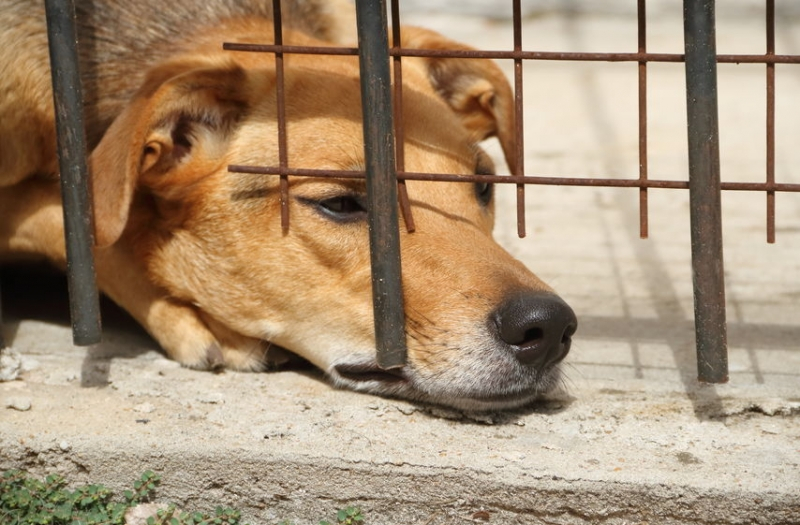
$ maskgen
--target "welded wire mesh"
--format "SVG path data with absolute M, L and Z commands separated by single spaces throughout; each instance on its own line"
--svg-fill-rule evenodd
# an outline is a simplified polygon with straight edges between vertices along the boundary
M 516 185 L 517 235 L 525 237 L 525 186 L 532 185 L 633 188 L 638 191 L 640 237 L 648 237 L 648 195 L 655 189 L 691 189 L 691 181 L 653 179 L 649 173 L 648 150 L 648 65 L 654 63 L 679 63 L 687 60 L 687 54 L 648 52 L 646 0 L 637 0 L 637 45 L 628 52 L 570 52 L 529 50 L 523 46 L 523 25 L 519 0 L 513 0 L 513 45 L 508 49 L 484 50 L 433 50 L 404 48 L 399 45 L 402 20 L 398 0 L 390 0 L 392 44 L 387 44 L 387 54 L 394 76 L 392 116 L 384 124 L 395 137 L 394 159 L 381 169 L 392 171 L 391 190 L 396 192 L 399 208 L 407 230 L 413 233 L 415 225 L 404 182 L 408 180 L 429 180 L 463 182 L 486 182 Z M 629 62 L 637 65 L 638 85 L 638 176 L 629 178 L 575 177 L 556 177 L 527 172 L 524 161 L 523 116 L 524 98 L 523 81 L 525 64 L 538 61 L 581 62 Z M 441 173 L 418 173 L 406 171 L 403 152 L 402 91 L 402 57 L 421 57 L 482 58 L 513 61 L 516 155 L 507 175 L 460 175 Z M 719 190 L 761 192 L 766 196 L 766 241 L 775 242 L 775 195 L 781 192 L 800 192 L 800 185 L 776 181 L 775 173 L 776 64 L 800 64 L 800 55 L 775 54 L 775 0 L 766 0 L 766 40 L 764 53 L 740 54 L 715 54 L 714 64 L 763 64 L 765 68 L 766 102 L 766 166 L 763 180 L 735 182 L 718 181 L 709 194 L 718 208 Z M 292 167 L 287 157 L 285 103 L 282 80 L 283 57 L 289 54 L 359 55 L 358 48 L 292 46 L 282 44 L 280 1 L 276 1 L 275 40 L 262 44 L 222 44 L 228 50 L 272 53 L 275 57 L 278 77 L 277 85 L 279 162 L 277 166 L 229 166 L 230 172 L 273 175 L 281 178 L 281 228 L 289 228 L 289 176 L 360 178 L 367 176 L 365 172 L 318 170 Z M 713 361 L 711 374 L 704 376 L 701 365 L 700 379 L 716 382 L 727 380 L 727 365 L 721 362 L 725 357 L 724 285 L 721 272 L 721 241 L 704 237 L 719 234 L 718 222 L 708 229 L 706 224 L 692 224 L 696 242 L 706 245 L 720 242 L 720 251 L 712 253 L 704 260 L 694 259 L 695 273 L 719 259 L 720 269 L 711 283 L 702 278 L 694 280 L 699 363 Z M 714 1 L 685 0 L 686 38 L 714 38 Z M 76 305 L 78 312 L 93 308 L 93 273 L 74 277 L 78 283 L 72 293 L 89 306 Z M 89 239 L 77 241 L 86 245 L 81 255 L 70 255 L 69 268 L 81 268 L 90 262 Z M 66 221 L 90 222 L 90 210 L 85 206 L 81 209 L 66 208 Z M 405 344 L 395 330 L 389 341 L 379 334 L 378 346 L 385 349 L 401 347 Z M 402 318 L 402 300 L 387 300 L 390 316 Z M 358 7 L 386 9 L 385 2 L 358 0 Z M 691 90 L 693 81 L 708 82 L 709 78 L 694 79 L 692 75 L 717 75 L 715 70 L 707 73 L 689 73 L 686 89 Z M 53 55 L 54 71 L 70 67 L 66 59 Z M 698 221 L 719 221 L 718 213 L 696 215 Z M 704 354 L 701 348 L 705 339 L 713 341 L 711 354 Z M 399 264 L 386 270 L 398 281 L 400 269 Z M 695 24 L 703 11 L 711 17 L 702 25 Z M 95 322 L 93 312 L 86 319 L 74 321 L 80 324 Z M 702 110 L 716 112 L 716 98 L 706 107 Z M 690 150 L 693 133 L 691 114 L 689 121 Z M 689 173 L 705 169 L 692 165 Z M 386 191 L 385 183 L 378 183 L 379 191 Z M 78 112 L 73 112 L 65 118 L 78 118 Z M 703 322 L 702 318 L 711 316 L 713 323 Z M 76 333 L 87 328 L 75 325 Z

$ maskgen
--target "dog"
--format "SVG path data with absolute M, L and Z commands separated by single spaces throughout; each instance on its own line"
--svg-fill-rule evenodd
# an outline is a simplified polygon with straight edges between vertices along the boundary
M 78 0 L 76 4 L 91 182 L 98 288 L 133 316 L 173 360 L 197 369 L 263 370 L 283 348 L 320 368 L 336 387 L 470 410 L 495 410 L 523 406 L 560 383 L 560 363 L 567 354 L 577 323 L 574 312 L 556 293 L 494 242 L 492 184 L 410 181 L 406 183 L 417 231 L 400 231 L 408 358 L 401 370 L 383 370 L 376 365 L 364 179 L 289 177 L 289 229 L 283 231 L 278 177 L 229 173 L 228 165 L 278 166 L 275 55 L 222 50 L 222 42 L 272 43 L 273 19 L 269 2 L 250 0 L 208 0 L 167 4 L 153 0 Z M 39 256 L 63 268 L 65 256 L 49 61 L 42 1 L 0 0 L 0 256 Z M 501 70 L 489 60 L 403 57 L 402 64 L 405 169 L 413 173 L 494 174 L 493 162 L 478 144 L 487 138 L 498 137 L 508 162 L 515 152 L 513 95 Z M 285 55 L 287 159 L 290 167 L 332 170 L 364 170 L 358 58 L 353 56 Z M 342 1 L 296 0 L 282 4 L 285 45 L 336 45 L 352 43 L 352 7 Z M 468 49 L 432 31 L 403 26 L 400 45 L 409 49 Z

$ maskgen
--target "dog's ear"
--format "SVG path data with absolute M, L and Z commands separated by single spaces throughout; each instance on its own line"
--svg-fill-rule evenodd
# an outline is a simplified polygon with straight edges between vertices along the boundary
M 177 63 L 168 63 L 152 70 L 131 102 L 115 120 L 91 155 L 92 189 L 95 224 L 95 242 L 98 247 L 110 246 L 120 237 L 125 227 L 135 188 L 140 185 L 169 198 L 169 193 L 201 176 L 210 174 L 220 161 L 228 138 L 247 105 L 245 71 L 231 63 L 215 64 L 197 61 L 184 61 Z
M 423 58 L 423 62 L 426 66 L 430 82 L 439 95 L 444 99 L 460 118 L 465 127 L 479 140 L 494 136 L 499 138 L 507 164 L 512 171 L 515 166 L 515 145 L 513 92 L 504 74 L 495 63 L 488 59 L 446 58 Z M 448 39 L 437 33 L 426 29 L 403 26 L 401 36 L 402 46 L 408 48 L 438 50 L 472 50 L 472 48 Z

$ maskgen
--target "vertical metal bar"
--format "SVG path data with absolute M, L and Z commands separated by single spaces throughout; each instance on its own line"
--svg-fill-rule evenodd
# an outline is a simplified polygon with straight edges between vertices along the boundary
M 405 171 L 403 107 L 402 55 L 397 54 L 392 57 L 394 80 L 394 129 L 396 141 L 396 171 L 401 172 Z M 415 231 L 415 225 L 408 195 L 406 181 L 398 181 L 399 203 L 407 232 L 411 233 Z M 401 38 L 399 6 L 399 0 L 391 0 L 393 50 L 401 48 Z
M 45 0 L 58 144 L 58 153 L 63 206 L 69 292 L 73 335 L 75 345 L 91 345 L 99 342 L 101 338 L 101 327 L 98 295 L 92 247 L 94 243 L 91 202 L 89 196 L 85 133 L 81 85 L 78 60 L 74 2 L 68 0 Z
M 689 154 L 691 242 L 694 283 L 695 321 L 698 369 L 698 379 L 704 382 L 719 383 L 728 381 L 727 344 L 721 220 L 721 194 L 719 152 L 714 5 L 714 0 L 684 0 L 684 25 Z
M 766 66 L 766 178 L 768 184 L 775 183 L 775 64 L 768 62 Z M 766 0 L 766 56 L 775 55 L 775 11 L 774 0 Z M 775 243 L 775 191 L 768 190 L 766 194 L 767 202 L 766 212 L 767 232 L 767 243 Z
M 281 213 L 281 228 L 284 235 L 288 234 L 289 224 L 289 199 L 288 178 L 285 171 L 288 167 L 287 134 L 286 130 L 284 56 L 283 51 L 275 51 L 276 80 L 277 119 L 278 127 L 279 165 L 281 171 L 279 184 Z M 281 4 L 281 0 L 273 0 L 273 16 L 274 42 L 276 46 L 283 46 Z
M 523 61 L 521 57 L 514 58 L 515 98 L 514 124 L 515 132 L 515 166 L 508 166 L 515 176 L 524 176 L 524 137 L 523 114 Z M 526 235 L 525 202 L 525 184 L 516 184 L 517 221 L 518 236 L 523 239 Z M 513 0 L 513 25 L 514 51 L 519 54 L 522 50 L 521 5 L 520 0 Z
M 400 249 L 398 218 L 397 178 L 395 169 L 393 120 L 389 63 L 386 6 L 385 0 L 356 0 L 363 115 L 372 278 L 375 330 L 378 366 L 386 369 L 404 366 L 406 357 L 405 324 L 401 282 Z
M 641 60 L 638 64 L 638 74 L 639 144 L 639 181 L 646 181 L 648 177 L 647 122 L 647 60 Z M 639 188 L 640 226 L 640 238 L 644 239 L 648 237 L 648 193 L 646 185 Z M 638 0 L 638 53 L 646 53 L 646 0 Z

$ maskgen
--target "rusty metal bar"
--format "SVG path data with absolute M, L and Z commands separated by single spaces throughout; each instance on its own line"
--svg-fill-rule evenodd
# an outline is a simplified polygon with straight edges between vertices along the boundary
M 284 54 L 277 50 L 274 54 L 276 73 L 276 91 L 278 138 L 279 164 L 284 169 L 288 167 L 288 153 L 286 124 L 285 81 Z M 280 178 L 279 186 L 281 213 L 281 227 L 283 235 L 288 234 L 289 224 L 289 195 L 288 178 L 284 173 Z M 277 46 L 281 46 L 283 41 L 282 32 L 281 0 L 273 0 L 273 21 L 274 41 Z
M 689 181 L 649 179 L 621 179 L 572 177 L 493 175 L 451 174 L 411 172 L 397 172 L 398 180 L 438 181 L 476 183 L 496 183 L 596 187 L 678 189 L 689 189 Z M 284 175 L 326 178 L 341 178 L 348 179 L 365 178 L 364 171 L 307 169 L 291 168 L 283 170 L 277 167 L 238 165 L 228 165 L 228 171 L 234 173 L 269 175 Z M 721 182 L 721 189 L 732 191 L 749 191 L 800 192 L 800 184 L 756 182 Z
M 675 63 L 684 61 L 685 54 L 659 53 L 629 53 L 568 52 L 483 50 L 447 49 L 436 50 L 429 49 L 401 48 L 403 49 L 389 49 L 389 56 L 452 58 L 463 58 L 541 60 L 567 61 L 610 62 L 654 62 Z M 326 46 L 295 46 L 289 45 L 226 43 L 222 47 L 228 50 L 250 52 L 281 52 L 287 54 L 345 55 L 358 55 L 358 48 Z M 734 54 L 719 54 L 716 62 L 740 64 L 744 63 L 791 64 L 800 64 L 800 55 Z
M 398 222 L 398 196 L 395 163 L 395 144 L 392 106 L 386 7 L 385 0 L 357 0 L 356 4 L 363 115 L 369 230 L 377 362 L 380 367 L 386 369 L 402 367 L 406 360 L 405 323 L 401 281 L 400 245 Z
M 519 58 L 514 58 L 514 93 L 515 97 L 514 122 L 515 135 L 514 139 L 515 149 L 515 166 L 508 166 L 513 175 L 520 176 L 525 172 L 524 159 L 523 83 L 523 60 Z M 518 237 L 523 239 L 526 235 L 525 202 L 525 185 L 519 182 L 516 186 L 516 209 Z M 519 54 L 522 50 L 521 5 L 520 0 L 513 0 L 513 30 L 514 52 Z
M 226 42 L 222 44 L 224 50 L 244 52 L 269 53 L 300 54 L 319 55 L 358 56 L 358 47 L 318 46 L 302 46 L 271 44 L 262 44 L 242 43 Z
M 396 171 L 405 171 L 405 150 L 403 108 L 402 55 L 396 52 L 392 57 L 394 80 L 394 127 L 396 146 L 395 152 L 396 158 Z M 416 230 L 405 181 L 398 181 L 398 187 L 399 203 L 407 232 L 412 233 Z M 391 50 L 399 51 L 402 47 L 399 5 L 399 0 L 391 0 L 392 24 L 392 45 Z
M 647 61 L 639 61 L 638 66 L 638 106 L 639 136 L 639 179 L 645 181 L 648 177 L 647 121 Z M 638 53 L 646 54 L 646 0 L 638 0 L 637 10 L 638 28 Z M 648 193 L 646 187 L 640 187 L 639 194 L 639 208 L 640 238 L 644 239 L 648 237 Z
M 692 256 L 694 282 L 695 323 L 697 352 L 698 380 L 710 383 L 722 383 L 728 381 L 727 339 L 721 217 L 721 192 L 719 150 L 714 0 L 684 0 L 684 23 L 687 111 L 688 118 L 690 209 Z
M 92 210 L 89 192 L 86 156 L 87 149 L 84 124 L 82 95 L 78 61 L 74 3 L 69 0 L 45 0 L 46 15 L 55 109 L 55 117 L 58 141 L 58 153 L 63 207 L 67 262 L 67 270 L 73 337 L 75 345 L 89 345 L 98 343 L 101 338 L 101 327 L 98 292 L 92 248 L 94 244 Z
M 766 183 L 775 183 L 775 63 L 767 63 L 766 68 Z M 775 56 L 775 11 L 774 0 L 766 0 L 766 50 L 767 56 Z M 767 243 L 775 243 L 775 191 L 766 191 L 767 202 L 766 207 Z

